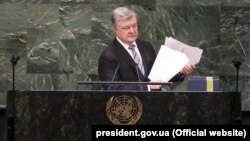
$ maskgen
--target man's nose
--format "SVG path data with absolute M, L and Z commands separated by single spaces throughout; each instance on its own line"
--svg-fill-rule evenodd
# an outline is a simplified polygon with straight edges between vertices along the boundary
M 131 26 L 129 29 L 129 33 L 130 32 L 134 33 L 135 32 L 135 28 Z

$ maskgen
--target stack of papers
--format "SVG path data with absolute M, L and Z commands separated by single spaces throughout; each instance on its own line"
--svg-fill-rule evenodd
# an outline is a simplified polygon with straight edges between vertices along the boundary
M 194 64 L 198 64 L 202 55 L 203 50 L 197 47 L 193 47 L 183 43 L 171 37 L 166 37 L 165 40 L 165 46 L 166 46 L 177 51 L 185 53 L 190 60 L 189 63 Z
M 163 45 L 162 45 L 159 51 L 156 59 L 150 72 L 149 77 L 152 80 L 156 80 L 164 82 L 167 82 L 179 72 L 189 61 L 189 60 L 185 54 L 181 52 L 179 52 Z
M 200 60 L 202 53 L 203 50 L 196 47 L 193 47 L 183 43 L 171 37 L 166 37 L 165 44 L 166 45 L 162 45 L 159 51 L 157 56 L 150 73 L 149 75 L 149 79 L 154 80 L 165 82 L 167 82 L 172 78 L 185 67 L 186 64 L 190 63 L 194 64 L 198 64 Z

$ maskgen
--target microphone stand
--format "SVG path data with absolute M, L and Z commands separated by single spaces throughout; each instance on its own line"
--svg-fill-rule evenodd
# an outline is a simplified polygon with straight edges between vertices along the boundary
M 18 55 L 16 56 L 13 55 L 11 58 L 10 62 L 12 63 L 12 67 L 13 71 L 12 69 L 13 77 L 13 82 L 12 97 L 11 95 L 12 100 L 9 101 L 11 101 L 10 105 L 11 103 L 12 108 L 11 112 L 8 118 L 8 128 L 7 126 L 8 135 L 7 140 L 10 141 L 14 141 L 14 132 L 15 134 L 14 130 L 15 132 L 14 128 L 15 114 L 15 67 L 19 59 L 20 59 Z
M 135 65 L 136 69 L 136 71 L 139 83 L 140 82 L 141 82 L 139 74 L 138 65 L 136 63 L 136 67 Z M 139 85 L 141 92 L 143 90 L 142 85 Z
M 236 94 L 238 92 L 238 88 L 239 74 L 239 70 L 241 63 L 241 61 L 237 59 L 235 60 L 232 61 L 232 62 L 234 66 L 236 69 Z M 241 112 L 238 114 L 240 115 L 235 118 L 236 123 L 241 124 L 242 122 L 241 115 L 242 117 Z M 239 111 L 241 111 L 241 106 L 241 104 L 239 107 L 237 106 L 238 109 L 240 109 Z M 239 96 L 239 100 L 236 101 L 241 101 L 240 97 Z
M 241 63 L 239 60 L 233 60 L 232 63 L 233 63 L 235 68 L 236 68 L 236 92 L 238 92 L 238 88 L 239 74 L 239 70 Z
M 234 59 L 232 62 L 234 66 L 236 69 L 236 94 L 238 91 L 238 87 L 239 75 L 239 71 L 241 63 L 240 59 L 238 58 L 239 59 Z M 236 30 L 237 24 L 239 17 L 235 17 L 234 30 L 234 34 L 243 52 L 245 57 L 246 57 L 246 53 L 243 46 L 242 45 L 240 40 L 237 34 Z M 240 124 L 242 123 L 242 121 L 241 116 L 242 118 L 241 109 L 241 103 L 240 106 L 238 108 L 239 110 L 240 108 L 239 113 L 238 115 L 240 115 L 236 117 L 235 121 Z M 241 97 L 240 96 L 238 101 L 241 101 Z

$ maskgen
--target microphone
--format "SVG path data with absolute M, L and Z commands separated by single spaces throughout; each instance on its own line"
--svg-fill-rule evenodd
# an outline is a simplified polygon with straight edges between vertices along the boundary
M 119 69 L 119 64 L 117 64 L 115 71 L 111 80 L 111 82 L 113 82 L 116 76 Z M 111 85 L 109 84 L 108 90 L 110 90 Z
M 141 82 L 139 72 L 138 64 L 135 65 L 136 69 L 136 72 L 138 79 L 139 82 Z M 141 92 L 143 90 L 141 84 L 140 86 Z
M 16 65 L 18 61 L 20 58 L 18 55 L 13 55 L 11 58 L 10 62 L 14 65 Z
M 141 82 L 139 74 L 139 69 L 137 64 L 134 66 L 136 67 L 136 71 L 139 83 L 140 82 Z

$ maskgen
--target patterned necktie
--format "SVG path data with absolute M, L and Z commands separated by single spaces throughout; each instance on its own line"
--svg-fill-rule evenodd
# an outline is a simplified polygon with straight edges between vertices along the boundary
M 130 47 L 129 45 L 129 49 L 131 49 L 133 58 L 135 62 L 138 66 L 142 74 L 144 75 L 145 71 L 144 72 L 144 67 L 141 59 L 137 53 L 135 49 L 135 45 L 131 45 Z

